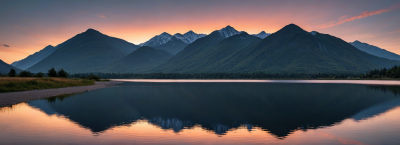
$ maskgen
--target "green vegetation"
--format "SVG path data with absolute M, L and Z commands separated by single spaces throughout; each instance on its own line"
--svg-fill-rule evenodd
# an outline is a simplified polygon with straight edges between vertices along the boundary
M 281 74 L 277 73 L 275 74 L 271 74 L 263 72 L 256 72 L 252 73 L 142 73 L 144 74 L 136 73 L 95 73 L 102 78 L 111 79 L 355 79 L 359 78 L 360 74 L 330 74 L 326 73 L 308 74 L 304 74 L 300 73 L 296 74 Z M 90 74 L 81 73 L 79 74 L 73 74 L 69 76 L 76 78 L 85 78 Z
M 56 70 L 52 67 L 49 71 L 48 69 L 48 74 L 46 74 L 50 77 L 57 77 L 57 74 Z
M 51 78 L 53 77 L 47 78 L 32 78 L 12 77 L 1 77 L 0 80 L 0 93 L 7 92 L 24 91 L 28 90 L 43 89 L 60 88 L 64 87 L 85 86 L 90 85 L 94 85 L 94 81 L 90 80 L 78 80 L 63 78 Z
M 25 71 L 21 71 L 19 75 L 19 77 L 31 77 L 35 74 L 30 73 L 32 72 L 27 71 L 23 70 Z
M 34 77 L 39 78 L 41 78 L 45 76 L 45 74 L 41 72 L 37 73 L 34 75 Z
M 15 69 L 10 69 L 10 72 L 8 74 L 9 77 L 16 77 L 16 73 Z
M 372 79 L 370 78 L 377 79 L 385 79 L 392 78 L 396 79 L 400 78 L 400 66 L 399 68 L 396 64 L 394 67 L 388 69 L 384 68 L 379 70 L 377 69 L 372 70 L 368 71 L 364 74 L 360 75 L 360 78 L 367 78 Z

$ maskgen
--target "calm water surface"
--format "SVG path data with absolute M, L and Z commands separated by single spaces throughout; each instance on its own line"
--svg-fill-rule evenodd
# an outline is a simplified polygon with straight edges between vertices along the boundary
M 356 82 L 343 84 L 336 82 L 311 82 L 307 81 L 285 82 L 274 81 L 268 82 L 248 82 L 204 81 L 196 82 L 190 81 L 184 82 L 151 80 L 151 82 L 125 82 L 112 87 L 95 90 L 83 93 L 27 102 L 8 107 L 0 108 L 0 144 L 390 144 L 400 144 L 400 87 L 391 81 L 387 83 L 362 83 Z

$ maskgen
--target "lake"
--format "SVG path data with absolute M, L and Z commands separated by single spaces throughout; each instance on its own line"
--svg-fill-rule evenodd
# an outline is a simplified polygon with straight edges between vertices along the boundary
M 8 107 L 0 108 L 0 144 L 400 144 L 400 88 L 398 81 L 361 81 L 319 80 L 315 81 L 305 80 L 183 80 L 120 80 L 125 82 L 109 88 L 105 88 L 77 94 L 67 95 L 22 103 Z

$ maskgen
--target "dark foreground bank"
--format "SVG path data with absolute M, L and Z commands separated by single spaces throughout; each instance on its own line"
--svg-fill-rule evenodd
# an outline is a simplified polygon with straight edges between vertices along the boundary
M 41 99 L 55 96 L 67 94 L 78 93 L 97 89 L 102 88 L 109 87 L 119 82 L 110 81 L 112 82 L 95 82 L 95 85 L 86 86 L 70 87 L 53 89 L 35 90 L 18 92 L 0 93 L 0 107 L 3 107 L 12 105 L 33 100 Z

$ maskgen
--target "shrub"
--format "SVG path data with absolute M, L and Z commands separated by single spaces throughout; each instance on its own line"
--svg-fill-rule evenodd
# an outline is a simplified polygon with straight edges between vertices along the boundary
M 57 77 L 57 72 L 53 67 L 49 70 L 48 71 L 48 76 L 51 77 Z
M 21 71 L 19 75 L 19 77 L 32 77 L 32 73 L 31 75 L 30 71 Z
M 15 69 L 10 69 L 10 72 L 8 73 L 9 77 L 16 77 L 16 73 Z
M 39 78 L 41 78 L 45 76 L 45 74 L 41 72 L 37 73 L 34 75 L 34 77 Z
M 94 80 L 98 81 L 102 78 L 98 76 L 93 74 L 92 72 L 90 75 L 86 77 L 86 78 L 90 80 Z
M 67 72 L 62 69 L 58 71 L 58 77 L 62 77 L 67 78 L 68 76 Z

